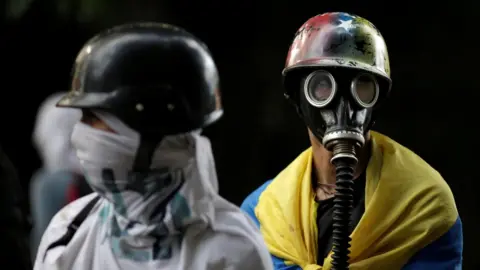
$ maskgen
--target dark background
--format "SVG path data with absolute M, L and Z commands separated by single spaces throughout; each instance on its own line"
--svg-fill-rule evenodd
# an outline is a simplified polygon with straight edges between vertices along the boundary
M 295 32 L 310 16 L 329 11 L 346 11 L 365 17 L 374 23 L 384 35 L 389 49 L 393 81 L 392 95 L 375 128 L 413 150 L 440 171 L 453 190 L 464 226 L 464 269 L 480 269 L 480 261 L 475 257 L 480 236 L 476 229 L 478 222 L 477 207 L 480 201 L 479 166 L 480 157 L 478 73 L 477 63 L 480 62 L 478 39 L 478 5 L 473 1 L 459 0 L 452 4 L 436 2 L 438 6 L 427 5 L 423 8 L 417 4 L 401 1 L 321 1 L 251 0 L 233 1 L 211 0 L 171 0 L 167 1 L 127 0 L 13 0 L 7 5 L 0 5 L 2 18 L 0 41 L 1 66 L 0 87 L 2 93 L 0 142 L 18 170 L 26 193 L 31 174 L 42 165 L 31 144 L 31 134 L 38 105 L 51 93 L 68 89 L 72 64 L 78 51 L 86 40 L 100 30 L 115 24 L 141 20 L 153 20 L 176 24 L 189 30 L 208 44 L 220 70 L 225 114 L 223 119 L 206 131 L 213 144 L 221 186 L 221 195 L 238 204 L 254 188 L 274 176 L 308 146 L 306 129 L 282 96 L 281 73 L 289 45 Z

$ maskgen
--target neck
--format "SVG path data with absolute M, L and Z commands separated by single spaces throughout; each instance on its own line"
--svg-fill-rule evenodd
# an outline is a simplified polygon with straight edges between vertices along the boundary
M 152 155 L 151 169 L 145 172 L 133 172 L 129 174 L 128 179 L 125 186 L 117 191 L 113 190 L 107 195 L 113 197 L 109 200 L 113 203 L 116 213 L 131 222 L 137 223 L 145 225 L 158 224 L 164 217 L 166 206 L 179 190 L 185 182 L 185 175 L 184 171 L 190 169 L 192 161 L 195 157 L 193 144 L 190 138 L 186 136 L 179 135 L 167 137 L 162 141 Z
M 138 175 L 137 179 L 131 178 L 127 185 L 117 192 L 112 191 L 107 194 L 115 210 L 114 220 L 120 231 L 128 231 L 128 235 L 139 234 L 174 234 L 179 231 L 190 222 L 194 222 L 211 213 L 211 198 L 217 189 L 217 182 L 213 157 L 208 139 L 195 135 L 182 136 L 176 135 L 163 140 L 160 146 L 153 156 L 151 170 L 147 175 Z
M 327 150 L 324 146 L 317 141 L 316 143 L 312 143 L 313 157 L 313 172 L 316 177 L 316 182 L 320 184 L 329 185 L 335 185 L 336 181 L 335 167 L 330 161 L 332 157 L 332 153 Z M 368 134 L 365 145 L 360 149 L 358 151 L 358 156 L 357 154 L 358 162 L 355 171 L 354 178 L 357 179 L 367 167 L 370 156 L 371 146 L 371 140 Z
M 132 178 L 137 177 L 141 181 L 134 181 L 123 190 L 117 193 L 113 192 L 109 195 L 113 197 L 111 200 L 115 208 L 115 212 L 132 222 L 147 225 L 158 223 L 164 216 L 166 206 L 184 183 L 182 173 L 178 170 L 154 170 L 143 176 L 132 175 Z

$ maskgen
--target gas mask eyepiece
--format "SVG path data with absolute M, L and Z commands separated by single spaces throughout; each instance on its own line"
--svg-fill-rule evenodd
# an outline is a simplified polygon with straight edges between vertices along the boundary
M 308 116 L 311 129 L 315 129 L 317 136 L 325 147 L 331 151 L 335 152 L 334 147 L 339 141 L 348 141 L 352 147 L 362 147 L 365 143 L 364 133 L 370 124 L 372 109 L 378 102 L 380 94 L 379 84 L 374 75 L 366 72 L 357 73 L 353 73 L 348 70 L 333 70 L 332 73 L 326 70 L 315 70 L 306 77 L 303 84 L 304 101 L 309 105 L 303 107 Z M 354 150 L 346 152 L 356 152 Z M 341 152 L 345 152 L 344 148 Z
M 323 108 L 329 105 L 335 97 L 337 93 L 337 84 L 332 74 L 324 70 L 320 70 L 310 73 L 306 78 L 304 84 L 304 93 L 307 100 L 312 106 L 319 108 Z M 360 107 L 365 108 L 371 108 L 377 103 L 379 96 L 379 86 L 377 81 L 374 76 L 368 73 L 361 73 L 352 80 L 350 88 L 351 96 Z
M 377 81 L 372 74 L 365 73 L 361 73 L 353 79 L 350 87 L 352 96 L 353 98 L 360 107 L 367 108 L 372 108 L 377 103 L 379 96 L 379 86 Z
M 314 71 L 306 78 L 304 86 L 304 93 L 307 100 L 312 106 L 319 108 L 323 108 L 330 104 L 334 98 L 336 94 L 337 90 L 337 86 L 334 77 L 330 73 L 326 71 L 321 70 L 319 71 Z

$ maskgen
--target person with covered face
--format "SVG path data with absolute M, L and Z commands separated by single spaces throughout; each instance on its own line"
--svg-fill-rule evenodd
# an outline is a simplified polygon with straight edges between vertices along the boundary
M 283 73 L 286 98 L 292 103 L 307 126 L 311 147 L 306 150 L 272 180 L 266 182 L 244 200 L 242 207 L 258 225 L 273 259 L 275 269 L 325 269 L 390 269 L 418 270 L 431 269 L 462 269 L 462 226 L 450 188 L 439 173 L 413 152 L 386 136 L 371 130 L 376 118 L 380 113 L 379 107 L 386 99 L 391 88 L 390 65 L 386 44 L 378 29 L 366 19 L 353 15 L 339 12 L 322 14 L 311 18 L 298 30 L 289 51 Z
M 42 238 L 34 266 L 36 270 L 47 270 L 169 269 L 272 269 L 271 260 L 260 233 L 248 216 L 235 206 L 218 195 L 218 185 L 213 156 L 209 140 L 199 134 L 202 129 L 220 118 L 223 112 L 219 92 L 219 79 L 214 61 L 205 45 L 191 34 L 173 25 L 151 23 L 135 23 L 115 27 L 101 33 L 86 43 L 78 55 L 74 70 L 72 89 L 56 106 L 81 109 L 83 118 L 74 127 L 71 139 L 88 182 L 95 193 L 79 199 L 62 209 L 53 219 Z

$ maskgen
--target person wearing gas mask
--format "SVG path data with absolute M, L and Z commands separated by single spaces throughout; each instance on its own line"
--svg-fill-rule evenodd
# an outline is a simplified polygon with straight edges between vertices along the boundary
M 423 160 L 408 149 L 386 136 L 371 130 L 379 110 L 379 105 L 384 102 L 391 87 L 389 58 L 383 37 L 374 25 L 363 18 L 345 13 L 326 13 L 311 18 L 299 29 L 290 48 L 283 73 L 286 98 L 291 101 L 308 128 L 311 147 L 302 153 L 286 168 L 272 180 L 268 181 L 248 196 L 242 204 L 242 209 L 247 212 L 258 225 L 273 259 L 275 269 L 324 269 L 387 269 L 391 270 L 462 269 L 462 227 L 451 190 L 441 176 Z
M 72 89 L 56 106 L 82 109 L 82 120 L 75 125 L 71 139 L 89 184 L 95 192 L 73 202 L 60 211 L 53 219 L 42 238 L 36 258 L 34 269 L 104 270 L 117 269 L 272 269 L 271 259 L 260 233 L 253 222 L 241 210 L 218 195 L 218 185 L 212 151 L 208 139 L 200 135 L 201 129 L 218 120 L 222 114 L 219 91 L 219 80 L 215 64 L 206 46 L 191 34 L 172 25 L 152 23 L 136 23 L 118 26 L 101 33 L 86 43 L 80 52 L 75 63 Z

